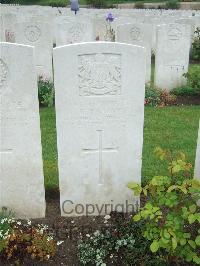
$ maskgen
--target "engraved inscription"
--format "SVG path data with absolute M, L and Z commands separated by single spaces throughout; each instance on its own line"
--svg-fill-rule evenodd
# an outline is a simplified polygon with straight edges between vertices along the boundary
M 121 94 L 121 56 L 118 54 L 92 54 L 88 55 L 83 55 L 79 56 L 79 64 L 78 68 L 79 74 L 79 92 L 80 96 L 100 96 L 113 95 L 117 95 Z
M 5 38 L 6 42 L 16 43 L 15 42 L 15 33 L 11 31 L 7 30 L 5 32 Z
M 78 24 L 74 24 L 73 26 L 69 28 L 68 33 L 71 44 L 72 43 L 78 42 L 82 40 L 85 30 L 85 28 L 83 24 L 79 23 Z
M 90 153 L 98 153 L 99 169 L 99 178 L 98 183 L 99 185 L 103 185 L 104 184 L 103 169 L 103 153 L 107 152 L 108 153 L 118 152 L 119 147 L 103 147 L 103 130 L 97 130 L 98 136 L 98 148 L 96 149 L 87 148 L 83 149 L 83 152 L 87 154 Z
M 169 40 L 173 40 L 171 41 L 175 40 L 179 40 L 182 36 L 182 33 L 180 29 L 178 27 L 174 26 L 172 27 L 168 30 L 168 34 Z
M 7 79 L 8 71 L 8 70 L 7 66 L 1 58 L 0 61 L 0 96 L 2 92 L 2 88 L 5 84 Z
M 34 25 L 30 26 L 27 26 L 25 30 L 25 36 L 28 41 L 32 42 L 36 42 L 38 39 L 39 41 L 39 39 L 41 35 L 41 31 L 39 27 Z
M 134 27 L 130 29 L 130 36 L 133 41 L 137 41 L 141 39 L 141 33 L 139 28 L 138 27 Z

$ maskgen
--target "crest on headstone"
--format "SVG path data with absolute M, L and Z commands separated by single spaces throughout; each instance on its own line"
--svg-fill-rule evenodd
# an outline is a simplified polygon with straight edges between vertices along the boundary
M 173 28 L 170 28 L 168 32 L 168 36 L 170 40 L 179 40 L 181 38 L 182 34 L 181 30 L 180 29 L 176 27 L 171 27 Z
M 33 25 L 31 26 L 27 26 L 25 30 L 25 36 L 27 40 L 31 42 L 35 42 L 39 39 L 41 35 L 41 31 L 39 27 L 37 26 Z
M 81 96 L 90 96 L 117 95 L 121 93 L 121 56 L 116 54 L 93 54 L 89 55 L 85 55 L 79 56 L 79 90 Z
M 138 27 L 134 27 L 130 29 L 130 36 L 133 41 L 137 41 L 141 39 L 141 33 L 139 28 Z
M 69 36 L 70 34 L 70 39 L 71 43 L 77 42 L 81 40 L 84 33 L 84 29 L 85 29 L 84 25 L 80 23 L 78 23 L 71 26 L 68 32 Z

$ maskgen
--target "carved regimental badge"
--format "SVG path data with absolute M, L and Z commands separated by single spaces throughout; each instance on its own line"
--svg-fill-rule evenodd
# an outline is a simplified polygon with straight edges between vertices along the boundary
M 79 56 L 79 92 L 81 96 L 95 96 L 116 95 L 121 94 L 121 56 L 117 54 L 94 54 L 90 55 L 83 55 Z
M 27 40 L 31 42 L 35 42 L 39 39 L 41 35 L 41 31 L 39 27 L 37 26 L 33 25 L 31 26 L 27 26 L 25 30 L 25 36 Z
M 138 27 L 134 27 L 130 29 L 130 34 L 131 40 L 135 41 L 139 41 L 141 38 L 141 32 L 139 28 Z
M 168 34 L 169 40 L 178 40 L 182 37 L 182 33 L 180 29 L 178 27 L 174 26 L 172 27 L 168 30 Z
M 74 43 L 82 40 L 83 39 L 84 31 L 86 30 L 83 24 L 79 23 L 77 24 L 75 24 L 71 27 L 70 28 L 68 32 L 71 44 L 72 43 Z

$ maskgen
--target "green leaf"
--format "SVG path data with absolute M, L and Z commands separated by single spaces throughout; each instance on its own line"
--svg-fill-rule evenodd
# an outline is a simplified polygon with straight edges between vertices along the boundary
M 197 208 L 195 204 L 194 204 L 190 206 L 189 205 L 189 209 L 191 213 L 195 213 Z
M 195 257 L 194 255 L 193 260 L 196 264 L 200 265 L 200 257 L 196 256 Z
M 150 250 L 154 253 L 158 251 L 159 247 L 159 242 L 156 240 L 154 240 L 150 246 Z
M 200 235 L 198 235 L 195 240 L 196 245 L 199 246 L 200 246 Z
M 128 183 L 128 188 L 133 189 L 137 188 L 139 185 L 138 183 Z
M 188 217 L 189 224 L 191 224 L 195 222 L 196 220 L 196 216 L 194 214 L 190 214 Z
M 180 238 L 180 245 L 182 246 L 186 245 L 187 242 L 186 239 L 182 238 L 181 240 Z
M 175 250 L 177 246 L 177 242 L 176 238 L 173 237 L 172 240 L 172 246 L 174 250 Z
M 188 242 L 190 246 L 194 249 L 196 249 L 196 245 L 194 241 L 193 240 L 189 240 Z
M 140 220 L 141 219 L 141 215 L 140 214 L 136 214 L 133 218 L 134 221 L 136 222 Z

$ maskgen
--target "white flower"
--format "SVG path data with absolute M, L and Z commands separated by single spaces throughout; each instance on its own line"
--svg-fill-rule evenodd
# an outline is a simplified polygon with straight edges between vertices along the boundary
M 21 225 L 21 222 L 19 221 L 17 221 L 17 225 Z
M 57 246 L 61 245 L 61 244 L 65 242 L 63 241 L 57 241 Z
M 110 215 L 106 215 L 104 218 L 106 220 L 108 220 L 112 217 Z
M 85 234 L 87 235 L 85 236 L 89 238 L 91 236 L 89 234 Z

